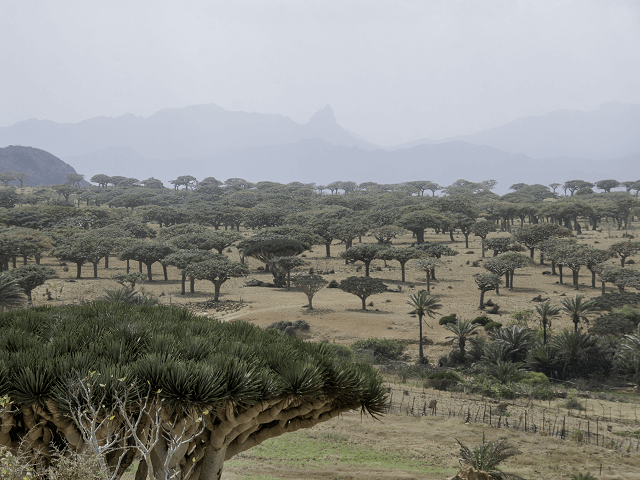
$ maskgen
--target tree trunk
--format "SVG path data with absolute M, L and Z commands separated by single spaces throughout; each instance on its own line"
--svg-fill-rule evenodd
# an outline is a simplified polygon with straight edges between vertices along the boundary
M 12 267 L 13 269 L 17 268 L 17 260 L 16 256 L 12 256 Z
M 601 282 L 601 295 L 605 295 L 605 282 Z
M 551 263 L 552 269 L 552 275 L 557 275 L 556 268 L 556 264 L 554 260 L 553 259 Z
M 127 274 L 130 273 L 130 261 L 128 258 L 126 261 L 126 272 Z
M 579 288 L 579 271 L 573 271 L 573 285 L 575 290 L 578 290 Z
M 290 290 L 291 278 L 291 274 L 290 270 L 287 270 L 287 290 Z
M 143 268 L 142 264 L 143 265 L 141 261 L 138 261 L 139 271 L 141 274 L 143 270 Z
M 562 265 L 558 265 L 559 279 L 559 284 L 563 284 L 563 270 Z
M 192 277 L 190 279 L 190 293 L 195 293 L 195 279 L 196 278 Z
M 93 278 L 96 279 L 98 278 L 98 262 L 92 262 L 93 264 Z
M 27 257 L 28 259 L 27 255 L 23 255 L 23 265 L 27 265 Z
M 483 237 L 481 240 L 482 257 L 483 259 L 485 256 L 485 240 Z
M 366 262 L 365 263 L 365 276 L 367 276 L 368 277 L 369 275 L 370 261 Z
M 308 299 L 308 309 L 313 309 L 312 301 L 313 295 L 307 295 Z
M 419 319 L 419 364 L 423 364 L 424 357 L 423 348 L 423 332 L 422 319 L 422 315 L 418 315 Z
M 455 243 L 454 234 L 454 229 L 450 229 L 449 234 L 451 243 Z
M 469 249 L 469 235 L 467 232 L 465 235 L 464 233 L 465 239 L 465 248 L 468 249 Z
M 181 277 L 181 295 L 185 295 L 186 293 L 186 275 L 183 270 Z
M 479 309 L 482 310 L 484 309 L 484 300 L 485 290 L 483 289 L 481 289 L 480 300 L 480 304 Z
M 621 267 L 623 268 L 625 267 L 625 263 L 626 257 L 621 257 Z M 14 258 L 14 269 L 15 267 L 15 256 Z
M 594 271 L 591 272 L 592 278 L 592 288 L 596 288 L 596 272 Z
M 167 281 L 168 281 L 167 266 L 163 264 L 162 265 L 164 280 Z
M 104 260 L 104 268 L 107 269 L 109 268 L 109 254 L 106 254 Z
M 535 247 L 530 247 L 530 257 L 532 261 L 534 258 L 534 253 Z
M 547 323 L 546 319 L 544 320 L 543 321 L 543 344 L 546 345 L 547 341 Z
M 426 275 L 427 285 L 427 292 L 430 296 L 430 273 L 428 270 Z
M 509 273 L 508 271 L 509 279 L 509 290 L 513 290 L 513 283 L 514 271 L 510 271 Z
M 76 263 L 77 267 L 77 274 L 76 278 L 79 279 L 81 278 L 81 275 L 82 263 Z
M 41 255 L 40 253 L 36 253 L 34 256 L 36 264 L 36 265 L 40 265 L 41 259 Z
M 152 274 L 151 263 L 147 263 L 149 264 L 146 264 L 147 269 L 147 273 L 148 281 L 150 282 L 154 281 L 152 279 Z
M 362 303 L 362 310 L 365 310 L 366 312 L 366 297 L 361 297 Z
M 219 298 L 220 290 L 222 283 L 223 282 L 213 282 L 214 284 L 214 302 L 218 302 Z
M 401 282 L 404 283 L 405 283 L 405 262 L 400 262 L 401 268 Z
M 424 243 L 424 231 L 422 228 L 421 230 L 417 230 L 414 232 L 416 236 L 416 244 L 419 244 L 417 245 Z
M 500 295 L 499 288 L 499 284 L 496 284 L 496 288 L 495 289 L 496 295 L 500 296 L 498 295 Z
M 509 289 L 509 272 L 505 272 L 505 288 Z
M 148 467 L 146 461 L 142 459 L 139 464 L 136 472 L 135 479 L 133 480 L 147 480 L 148 472 Z
M 222 475 L 222 471 L 226 453 L 226 446 L 216 451 L 210 446 L 208 446 L 201 462 L 201 469 L 197 478 L 200 480 L 220 480 Z
M 544 260 L 544 254 L 541 250 L 540 255 L 540 265 L 545 265 Z
M 330 250 L 331 246 L 331 242 L 327 242 L 326 244 L 325 242 L 326 256 L 328 258 L 332 257 L 331 256 Z

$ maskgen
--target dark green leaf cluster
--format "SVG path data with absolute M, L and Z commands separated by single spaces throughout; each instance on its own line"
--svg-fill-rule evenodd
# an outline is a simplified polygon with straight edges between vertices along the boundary
M 364 410 L 374 415 L 383 414 L 386 399 L 379 375 L 369 366 L 340 361 L 326 345 L 299 341 L 282 335 L 274 330 L 264 330 L 244 322 L 225 323 L 196 316 L 183 309 L 164 307 L 141 307 L 122 304 L 96 303 L 89 305 L 11 311 L 0 318 L 0 395 L 8 394 L 19 405 L 45 404 L 50 399 L 65 407 L 65 383 L 67 379 L 96 372 L 104 379 L 104 384 L 125 381 L 148 387 L 167 404 L 177 408 L 196 406 L 211 408 L 230 405 L 239 411 L 258 402 L 290 397 L 303 403 L 324 399 L 331 405 Z

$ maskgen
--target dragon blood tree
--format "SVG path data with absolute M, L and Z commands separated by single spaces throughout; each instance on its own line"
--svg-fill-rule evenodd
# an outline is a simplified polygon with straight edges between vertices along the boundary
M 266 331 L 245 322 L 225 323 L 197 316 L 183 309 L 162 306 L 146 307 L 118 304 L 95 303 L 90 305 L 15 310 L 0 316 L 0 396 L 4 396 L 1 412 L 0 444 L 54 466 L 59 456 L 51 454 L 65 445 L 73 452 L 95 452 L 108 479 L 119 479 L 137 456 L 141 457 L 135 480 L 152 479 L 208 480 L 221 478 L 224 461 L 270 438 L 326 421 L 346 411 L 358 409 L 375 417 L 383 413 L 387 397 L 378 374 L 368 365 L 349 362 L 337 357 L 326 346 L 294 339 L 271 329 Z

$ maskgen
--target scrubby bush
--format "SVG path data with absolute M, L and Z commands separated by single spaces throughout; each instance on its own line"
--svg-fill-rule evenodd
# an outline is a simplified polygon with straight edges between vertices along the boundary
M 484 326 L 493 321 L 490 318 L 485 315 L 481 315 L 483 316 L 476 317 L 471 323 L 473 324 L 477 324 L 484 327 Z
M 326 288 L 337 288 L 339 287 L 339 283 L 334 279 L 329 282 Z
M 340 358 L 349 359 L 353 357 L 353 353 L 352 349 L 348 346 L 339 344 L 327 343 L 327 345 L 330 349 L 334 351 L 335 355 Z
M 375 360 L 384 360 L 397 359 L 403 352 L 406 346 L 405 342 L 399 340 L 385 339 L 372 337 L 370 338 L 356 341 L 350 346 L 354 350 L 372 350 Z
M 443 326 L 449 324 L 456 323 L 457 317 L 457 313 L 456 315 L 455 313 L 450 315 L 441 317 L 438 323 Z
M 485 331 L 489 332 L 502 328 L 503 324 L 499 322 L 491 321 L 490 322 L 484 325 L 484 327 Z
M 526 372 L 520 381 L 520 383 L 533 386 L 540 386 L 551 385 L 548 377 L 542 373 L 538 372 Z
M 287 321 L 281 321 L 275 322 L 268 326 L 267 329 L 274 329 L 284 333 L 290 336 L 295 337 L 298 332 L 305 332 L 310 330 L 310 326 L 306 321 L 302 320 L 296 320 L 295 322 Z

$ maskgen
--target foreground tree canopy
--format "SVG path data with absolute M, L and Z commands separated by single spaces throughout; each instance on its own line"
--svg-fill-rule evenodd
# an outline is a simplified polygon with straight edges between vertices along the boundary
M 39 452 L 51 458 L 53 448 L 68 444 L 73 451 L 96 450 L 115 479 L 120 477 L 138 455 L 143 456 L 136 478 L 220 479 L 224 460 L 278 435 L 313 426 L 354 408 L 375 416 L 382 414 L 387 398 L 379 376 L 370 366 L 341 360 L 328 345 L 305 342 L 242 322 L 223 323 L 193 315 L 184 309 L 96 303 L 89 305 L 11 311 L 0 318 L 0 395 L 8 395 L 12 403 L 3 411 L 0 445 L 15 449 L 21 444 L 28 454 Z

